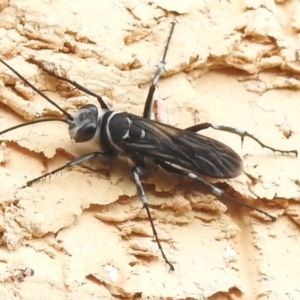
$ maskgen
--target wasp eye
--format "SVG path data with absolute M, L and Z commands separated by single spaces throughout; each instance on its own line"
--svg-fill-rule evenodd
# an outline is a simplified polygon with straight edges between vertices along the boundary
M 74 137 L 75 141 L 78 142 L 84 142 L 89 140 L 93 138 L 95 134 L 96 130 L 96 123 L 95 123 L 89 122 L 91 123 L 86 124 L 78 130 L 76 137 Z

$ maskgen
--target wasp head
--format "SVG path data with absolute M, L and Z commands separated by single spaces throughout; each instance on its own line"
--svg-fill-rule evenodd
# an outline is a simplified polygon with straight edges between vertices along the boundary
M 70 137 L 76 141 L 78 143 L 85 142 L 90 140 L 95 136 L 97 129 L 98 121 L 98 117 L 99 113 L 98 108 L 94 105 L 89 104 L 84 106 L 79 109 L 77 113 L 73 116 L 73 120 L 72 120 L 68 122 L 69 126 L 69 131 Z

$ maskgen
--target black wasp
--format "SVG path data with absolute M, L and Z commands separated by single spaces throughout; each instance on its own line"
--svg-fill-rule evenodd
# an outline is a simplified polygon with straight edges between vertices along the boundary
M 265 148 L 282 153 L 293 153 L 297 156 L 297 150 L 286 151 L 273 148 L 266 145 L 249 133 L 234 128 L 207 123 L 196 124 L 183 130 L 155 121 L 151 119 L 153 103 L 153 97 L 157 83 L 166 64 L 166 56 L 176 23 L 172 22 L 169 36 L 164 51 L 163 57 L 157 68 L 148 93 L 142 117 L 126 112 L 111 111 L 101 97 L 79 84 L 66 78 L 56 75 L 40 66 L 43 70 L 56 78 L 67 82 L 82 91 L 97 98 L 100 107 L 93 105 L 84 105 L 73 115 L 69 114 L 36 88 L 14 69 L 1 59 L 0 61 L 35 91 L 63 113 L 66 118 L 49 118 L 39 119 L 15 126 L 0 132 L 0 135 L 15 129 L 32 124 L 48 121 L 62 121 L 69 125 L 69 131 L 70 137 L 79 143 L 95 140 L 103 151 L 99 151 L 86 154 L 72 160 L 60 168 L 27 182 L 28 186 L 45 177 L 53 174 L 70 166 L 76 165 L 92 158 L 109 159 L 115 159 L 119 155 L 129 157 L 135 165 L 132 170 L 133 178 L 144 209 L 146 210 L 156 242 L 165 261 L 169 266 L 171 270 L 175 270 L 173 264 L 167 259 L 160 242 L 153 222 L 144 190 L 139 177 L 145 172 L 145 159 L 149 160 L 169 172 L 179 175 L 184 175 L 199 183 L 207 192 L 221 198 L 231 200 L 265 215 L 275 221 L 273 216 L 259 209 L 239 201 L 200 177 L 199 175 L 209 176 L 213 178 L 225 179 L 237 177 L 243 170 L 243 163 L 239 155 L 226 145 L 216 140 L 196 133 L 207 128 L 229 132 L 238 135 L 243 139 L 248 136 Z

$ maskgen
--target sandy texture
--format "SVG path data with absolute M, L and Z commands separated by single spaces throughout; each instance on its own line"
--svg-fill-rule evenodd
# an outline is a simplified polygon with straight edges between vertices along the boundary
M 275 300 L 300 299 L 300 208 L 300 159 L 290 155 L 273 154 L 247 138 L 242 149 L 240 140 L 236 135 L 208 130 L 203 133 L 230 145 L 243 159 L 246 173 L 221 185 L 229 193 L 278 217 L 274 224 L 247 209 L 203 195 L 197 184 L 154 169 L 144 181 L 154 220 L 166 254 L 175 266 L 175 272 L 169 272 L 152 237 L 150 226 L 137 195 L 131 176 L 129 164 L 125 161 L 118 161 L 113 165 L 97 162 L 71 168 L 31 187 L 22 188 L 27 181 L 59 166 L 82 153 L 92 151 L 90 146 L 71 143 L 66 124 L 52 122 L 23 128 L 1 136 L 0 199 L 1 206 L 0 299 L 42 300 L 47 299 L 264 299 Z M 254 134 L 268 145 L 287 150 L 300 149 L 300 68 L 299 59 L 300 5 L 299 1 L 248 0 L 193 1 L 69 0 L 50 1 L 30 0 L 0 0 L 0 56 L 20 73 L 62 107 L 72 113 L 83 104 L 98 102 L 49 76 L 29 60 L 34 59 L 46 67 L 82 84 L 102 96 L 114 110 L 124 110 L 140 115 L 155 68 L 161 58 L 172 20 L 176 17 L 177 23 L 167 59 L 167 66 L 155 97 L 163 100 L 157 108 L 159 116 L 170 124 L 182 128 L 203 122 L 212 122 L 244 129 Z M 0 130 L 41 116 L 60 115 L 56 109 L 35 93 L 1 64 L 0 69 Z

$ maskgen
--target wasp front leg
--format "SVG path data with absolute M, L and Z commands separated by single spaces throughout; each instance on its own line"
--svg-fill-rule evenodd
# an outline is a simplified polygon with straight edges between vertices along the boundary
M 53 175 L 67 168 L 68 167 L 77 165 L 82 163 L 93 158 L 99 158 L 103 161 L 110 161 L 114 160 L 115 156 L 110 154 L 111 153 L 99 152 L 93 152 L 91 153 L 85 154 L 72 160 L 68 162 L 62 166 L 45 174 L 35 178 L 31 180 L 26 183 L 26 186 L 30 186 L 34 183 L 49 176 Z

